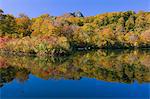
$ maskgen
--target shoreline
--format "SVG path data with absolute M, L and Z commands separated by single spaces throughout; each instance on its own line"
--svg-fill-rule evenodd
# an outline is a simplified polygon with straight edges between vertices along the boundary
M 75 50 L 69 51 L 65 53 L 61 54 L 63 53 L 58 53 L 57 55 L 45 54 L 47 53 L 43 54 L 33 53 L 17 52 L 13 51 L 0 50 L 0 54 L 16 55 L 19 56 L 30 56 L 33 57 L 31 56 L 36 57 L 41 56 L 56 57 L 66 57 L 74 54 L 79 52 L 83 52 L 88 53 L 89 52 L 101 50 L 108 51 L 132 51 L 136 50 L 140 51 L 144 50 L 145 51 L 149 51 L 150 49 L 150 48 L 108 48 L 110 49 L 106 48 L 95 48 L 97 49 L 83 50 Z

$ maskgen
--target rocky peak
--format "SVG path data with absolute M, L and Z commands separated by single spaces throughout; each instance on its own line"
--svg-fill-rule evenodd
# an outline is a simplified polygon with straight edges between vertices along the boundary
M 62 16 L 67 17 L 72 17 L 70 16 L 77 17 L 84 17 L 83 14 L 79 11 L 78 11 L 71 13 L 67 13 Z
M 75 11 L 77 12 L 73 12 L 72 15 L 75 17 L 84 17 L 82 13 L 79 11 Z

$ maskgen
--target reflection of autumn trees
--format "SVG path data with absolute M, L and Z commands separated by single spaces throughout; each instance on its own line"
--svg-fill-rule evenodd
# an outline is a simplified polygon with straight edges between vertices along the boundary
M 9 65 L 9 66 L 5 68 L 1 67 L 3 68 L 0 68 L 0 87 L 2 87 L 4 83 L 8 83 L 15 79 L 16 79 L 20 82 L 23 82 L 27 80 L 29 75 L 29 71 L 27 69 L 23 68 L 14 67 Z
M 150 82 L 150 52 L 148 51 L 142 51 L 138 50 L 128 51 L 129 50 L 121 51 L 122 50 L 112 51 L 98 50 L 98 51 L 87 53 L 81 54 L 81 53 L 70 56 L 67 60 L 59 58 L 41 57 L 37 57 L 17 56 L 11 56 L 1 55 L 0 60 L 2 62 L 1 65 L 0 73 L 2 74 L 2 82 L 0 83 L 6 83 L 14 79 L 15 78 L 19 79 L 19 81 L 23 81 L 29 78 L 28 77 L 29 72 L 30 72 L 40 78 L 47 79 L 53 78 L 56 79 L 62 79 L 60 78 L 69 79 L 80 79 L 81 77 L 85 77 L 94 78 L 100 80 L 108 81 L 113 82 L 118 82 L 131 83 L 135 81 L 133 80 L 137 80 L 139 83 L 146 82 Z

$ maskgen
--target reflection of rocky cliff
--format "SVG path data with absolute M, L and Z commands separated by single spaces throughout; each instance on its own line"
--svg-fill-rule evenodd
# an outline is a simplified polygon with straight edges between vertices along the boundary
M 131 83 L 135 80 L 136 80 L 140 83 L 145 82 L 150 82 L 150 52 L 142 51 L 115 51 L 117 52 L 111 51 L 98 51 L 89 53 L 83 54 L 79 54 L 72 56 L 71 56 L 65 61 L 59 61 L 58 63 L 59 58 L 57 61 L 55 59 L 46 57 L 39 57 L 15 56 L 11 56 L 1 55 L 0 60 L 0 67 L 1 79 L 0 84 L 9 82 L 15 78 L 19 79 L 21 81 L 28 79 L 29 72 L 36 76 L 44 79 L 48 79 L 52 78 L 59 79 L 63 78 L 68 79 L 79 79 L 84 76 L 85 77 L 94 78 L 100 80 L 108 81 L 113 82 L 118 82 Z

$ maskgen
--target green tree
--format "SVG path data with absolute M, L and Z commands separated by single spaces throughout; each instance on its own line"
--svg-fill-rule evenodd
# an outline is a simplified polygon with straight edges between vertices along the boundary
M 126 26 L 126 30 L 129 31 L 133 31 L 134 30 L 135 22 L 135 17 L 134 16 L 130 16 L 128 20 L 127 20 L 125 24 Z
M 16 35 L 16 26 L 15 17 L 11 15 L 2 15 L 0 23 L 0 36 L 6 36 L 13 37 L 11 36 Z

